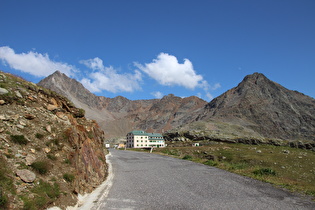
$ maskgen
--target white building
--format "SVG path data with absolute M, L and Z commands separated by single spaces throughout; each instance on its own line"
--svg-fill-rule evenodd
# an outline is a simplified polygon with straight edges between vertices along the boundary
M 143 131 L 131 131 L 133 132 L 129 132 L 126 136 L 127 143 L 126 144 L 127 148 L 142 148 L 161 147 L 165 147 L 165 141 L 162 135 L 158 133 L 147 133 Z

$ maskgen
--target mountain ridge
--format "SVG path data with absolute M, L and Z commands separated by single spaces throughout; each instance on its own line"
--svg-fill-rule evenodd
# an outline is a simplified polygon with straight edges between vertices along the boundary
M 38 84 L 51 89 L 65 96 L 70 95 L 70 100 L 77 106 L 86 110 L 86 116 L 97 121 L 106 134 L 106 137 L 113 138 L 121 137 L 131 130 L 136 129 L 141 129 L 150 132 L 161 132 L 172 131 L 187 129 L 204 129 L 213 132 L 229 133 L 229 135 L 244 136 L 254 136 L 258 137 L 301 140 L 315 140 L 315 99 L 296 91 L 289 90 L 277 83 L 270 80 L 264 75 L 260 73 L 255 73 L 248 75 L 235 87 L 227 91 L 209 102 L 207 102 L 195 96 L 181 98 L 170 94 L 160 99 L 138 100 L 130 100 L 124 97 L 120 96 L 113 98 L 108 98 L 101 96 L 96 96 L 84 88 L 82 84 L 74 80 L 59 72 L 53 74 L 38 83 Z M 53 84 L 57 81 L 64 83 L 62 84 Z M 68 90 L 64 91 L 58 87 L 63 87 Z M 53 82 L 51 77 L 56 77 Z M 197 127 L 191 126 L 198 123 Z
M 178 126 L 177 121 L 172 119 L 181 119 L 187 111 L 194 111 L 203 107 L 207 102 L 197 97 L 191 96 L 192 97 L 181 98 L 170 94 L 160 99 L 138 100 L 130 100 L 122 96 L 117 96 L 113 98 L 109 98 L 102 96 L 97 96 L 88 91 L 82 84 L 75 80 L 68 77 L 64 74 L 58 71 L 40 81 L 38 84 L 39 85 L 52 90 L 68 98 L 78 107 L 86 110 L 86 117 L 92 119 L 96 120 L 104 131 L 107 138 L 111 138 L 124 137 L 127 132 L 134 129 L 141 129 L 150 132 L 162 132 Z

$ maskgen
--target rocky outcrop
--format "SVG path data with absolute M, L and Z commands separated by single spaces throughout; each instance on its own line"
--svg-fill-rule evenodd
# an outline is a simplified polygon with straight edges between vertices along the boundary
M 85 119 L 84 110 L 77 108 L 67 99 L 49 90 L 8 74 L 0 72 L 0 85 L 9 92 L 0 95 L 0 100 L 4 101 L 0 106 L 0 156 L 1 164 L 0 197 L 7 202 L 0 207 L 8 209 L 43 209 L 53 205 L 58 206 L 64 209 L 68 206 L 76 203 L 77 195 L 90 192 L 106 179 L 107 169 L 103 144 L 105 134 L 95 121 Z

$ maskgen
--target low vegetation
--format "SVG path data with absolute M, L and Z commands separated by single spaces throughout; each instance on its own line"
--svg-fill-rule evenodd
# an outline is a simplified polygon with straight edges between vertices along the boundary
M 24 145 L 25 145 L 29 142 L 28 141 L 24 136 L 25 135 L 12 135 L 10 136 L 12 141 L 17 144 Z
M 50 167 L 48 161 L 35 161 L 37 162 L 33 162 L 31 165 L 32 168 L 37 172 L 42 175 L 44 175 L 48 172 Z
M 298 192 L 313 196 L 315 197 L 315 152 L 312 151 L 282 146 L 262 145 L 257 145 L 233 144 L 212 142 L 214 143 L 206 146 L 196 147 L 186 147 L 158 148 L 153 151 L 156 153 L 167 155 L 174 157 L 193 161 L 216 167 L 242 175 L 250 177 L 266 182 L 271 183 L 277 186 L 286 188 L 292 191 Z

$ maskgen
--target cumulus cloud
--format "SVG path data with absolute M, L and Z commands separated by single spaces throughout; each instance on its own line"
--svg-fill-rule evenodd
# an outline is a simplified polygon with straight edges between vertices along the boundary
M 160 53 L 157 57 L 157 59 L 154 59 L 153 62 L 149 63 L 143 65 L 135 62 L 135 66 L 139 68 L 139 69 L 147 74 L 152 78 L 156 80 L 159 84 L 167 86 L 173 86 L 175 85 L 184 87 L 188 89 L 193 89 L 202 83 L 203 79 L 202 75 L 197 75 L 194 69 L 192 63 L 188 59 L 184 59 L 184 63 L 179 63 L 176 57 L 172 55 L 165 53 Z
M 10 68 L 31 74 L 38 77 L 47 76 L 58 70 L 70 76 L 76 71 L 75 67 L 66 63 L 59 62 L 53 61 L 50 59 L 48 54 L 43 54 L 32 51 L 26 53 L 22 53 L 18 54 L 11 48 L 7 46 L 2 46 L 4 47 L 0 47 L 0 58 L 5 65 L 9 65 Z
M 158 99 L 162 98 L 164 94 L 163 93 L 159 91 L 154 91 L 156 92 L 152 92 L 151 95 L 152 95 L 156 98 Z
M 81 82 L 84 86 L 92 92 L 100 92 L 104 90 L 114 93 L 121 92 L 132 92 L 136 90 L 140 90 L 141 88 L 139 83 L 142 81 L 142 76 L 141 72 L 137 70 L 132 74 L 127 73 L 123 74 L 119 74 L 112 66 L 108 67 L 105 67 L 102 60 L 97 57 L 93 59 L 81 60 L 80 63 L 83 64 L 94 71 L 89 74 L 87 78 L 82 79 Z

